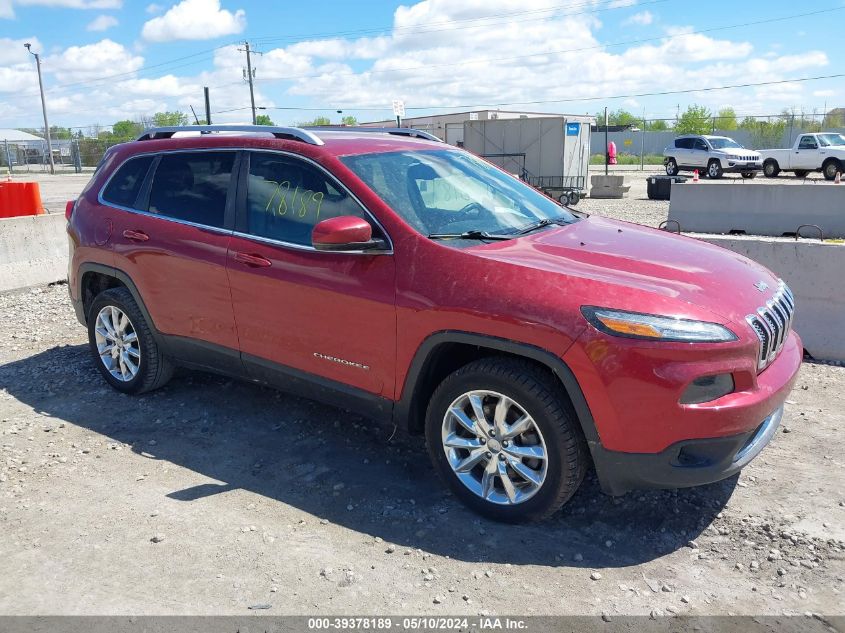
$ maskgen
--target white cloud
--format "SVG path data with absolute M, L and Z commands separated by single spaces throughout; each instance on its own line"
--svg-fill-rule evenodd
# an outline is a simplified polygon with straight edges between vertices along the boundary
M 775 113 L 790 105 L 820 106 L 824 95 L 816 92 L 834 88 L 842 95 L 842 82 L 795 83 L 659 97 L 626 97 L 611 101 L 607 95 L 626 95 L 762 81 L 776 81 L 810 74 L 831 63 L 832 53 L 792 46 L 788 55 L 755 53 L 753 41 L 689 33 L 694 27 L 668 28 L 663 40 L 625 47 L 607 46 L 599 35 L 602 24 L 592 15 L 557 9 L 561 0 L 521 0 L 520 10 L 544 13 L 544 19 L 506 20 L 500 17 L 513 8 L 512 0 L 411 0 L 395 10 L 392 31 L 379 36 L 318 38 L 273 48 L 270 40 L 261 47 L 265 54 L 252 58 L 257 71 L 256 104 L 270 108 L 276 105 L 341 108 L 363 120 L 389 117 L 391 99 L 404 98 L 408 108 L 424 106 L 471 106 L 501 103 L 503 108 L 567 112 L 595 112 L 605 105 L 654 116 L 674 114 L 674 104 L 700 103 L 714 111 L 728 103 L 742 113 Z M 49 100 L 57 105 L 56 124 L 73 125 L 112 121 L 165 109 L 202 110 L 202 86 L 210 86 L 214 121 L 246 121 L 249 117 L 249 91 L 241 76 L 246 57 L 235 44 L 215 50 L 212 64 L 203 71 L 162 70 L 162 75 L 135 72 L 143 66 L 143 58 L 127 44 L 104 40 L 94 45 L 72 47 L 44 58 Z M 38 89 L 33 64 L 19 40 L 0 40 L 0 117 L 19 125 L 36 124 Z M 219 13 L 225 14 L 223 28 L 245 20 L 242 11 L 222 10 L 217 0 L 185 0 L 146 24 L 160 37 L 214 36 Z M 268 112 L 279 124 L 306 119 L 311 113 Z M 129 75 L 99 82 L 103 76 L 123 72 Z M 198 4 L 211 8 L 202 15 L 193 14 Z M 382 106 L 385 113 L 354 110 Z M 613 17 L 620 25 L 630 14 Z M 68 85 L 78 81 L 95 82 L 81 86 Z
M 837 94 L 837 91 L 833 90 L 829 90 L 816 90 L 812 93 L 814 97 L 831 97 Z
M 143 65 L 144 61 L 143 57 L 133 55 L 123 46 L 109 39 L 104 39 L 96 43 L 83 46 L 71 46 L 58 54 L 47 56 L 44 61 L 44 70 L 53 74 L 56 79 L 63 83 L 98 79 L 105 74 L 114 74 L 137 71 Z
M 161 4 L 152 3 L 146 7 L 145 11 L 150 14 L 156 14 L 161 12 L 164 8 Z
M 629 18 L 624 21 L 624 24 L 632 24 L 636 25 L 645 26 L 652 24 L 654 20 L 654 16 L 651 12 L 646 10 L 633 15 Z
M 114 16 L 102 14 L 98 16 L 87 25 L 86 29 L 89 31 L 104 31 L 118 25 L 118 21 Z
M 150 41 L 161 42 L 177 40 L 197 40 L 210 39 L 242 32 L 246 26 L 245 12 L 239 9 L 233 13 L 221 8 L 220 0 L 184 0 L 171 8 L 162 16 L 153 18 L 145 23 L 142 30 L 142 37 Z

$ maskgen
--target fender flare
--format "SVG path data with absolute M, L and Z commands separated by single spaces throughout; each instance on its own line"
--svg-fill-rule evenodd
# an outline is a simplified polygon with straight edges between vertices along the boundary
M 544 349 L 528 344 L 492 336 L 459 331 L 448 330 L 434 333 L 428 336 L 418 348 L 412 360 L 403 386 L 402 397 L 395 405 L 393 411 L 394 424 L 408 431 L 412 413 L 412 406 L 421 375 L 436 346 L 446 343 L 456 343 L 480 347 L 503 352 L 537 361 L 551 370 L 558 379 L 572 404 L 591 453 L 601 444 L 594 418 L 578 381 L 571 369 L 560 357 Z
M 83 290 L 83 283 L 86 273 L 93 272 L 117 279 L 129 290 L 151 330 L 156 341 L 161 347 L 166 347 L 165 343 L 150 314 L 135 284 L 129 275 L 115 267 L 93 262 L 85 262 L 79 265 L 77 277 L 78 281 L 77 295 L 80 299 L 79 303 L 78 316 L 81 314 L 86 324 L 88 315 L 84 313 L 83 303 L 84 299 Z

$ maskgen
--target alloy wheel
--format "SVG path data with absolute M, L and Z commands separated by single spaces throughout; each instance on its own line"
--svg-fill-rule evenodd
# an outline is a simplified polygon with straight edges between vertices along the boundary
M 113 377 L 122 382 L 129 382 L 137 375 L 140 365 L 141 353 L 137 333 L 127 314 L 113 305 L 107 305 L 101 309 L 97 316 L 94 329 L 96 346 L 101 360 L 106 368 Z
M 536 422 L 519 403 L 505 395 L 489 390 L 475 390 L 463 394 L 454 400 L 447 410 L 442 422 L 442 445 L 448 462 L 459 481 L 473 493 L 491 503 L 502 505 L 515 505 L 528 500 L 538 492 L 544 483 L 548 468 L 548 454 L 542 434 Z

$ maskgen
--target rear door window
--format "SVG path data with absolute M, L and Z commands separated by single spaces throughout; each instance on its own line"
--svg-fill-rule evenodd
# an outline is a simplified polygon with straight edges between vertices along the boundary
M 679 149 L 691 149 L 692 145 L 692 139 L 688 138 L 675 139 L 675 147 Z
M 149 201 L 149 212 L 175 219 L 211 227 L 223 228 L 227 197 L 231 183 L 231 179 L 236 153 L 231 151 L 221 152 L 204 152 L 179 152 L 163 154 L 155 172 L 150 190 Z
M 137 198 L 149 168 L 153 161 L 153 156 L 148 155 L 130 159 L 123 163 L 107 184 L 102 194 L 103 200 L 111 204 L 129 208 L 135 208 Z
M 250 152 L 247 191 L 247 232 L 252 235 L 299 245 L 312 246 L 312 230 L 319 221 L 339 216 L 350 215 L 370 221 L 362 207 L 336 182 L 321 170 L 307 162 L 284 155 L 267 152 Z M 379 232 L 374 226 L 374 235 Z

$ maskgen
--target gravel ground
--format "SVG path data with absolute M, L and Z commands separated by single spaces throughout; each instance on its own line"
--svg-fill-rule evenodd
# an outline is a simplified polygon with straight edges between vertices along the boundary
M 199 373 L 180 373 L 165 389 L 135 399 L 108 389 L 95 368 L 67 299 L 67 287 L 61 284 L 0 295 L 0 526 L 1 541 L 0 614 L 241 614 L 258 605 L 272 614 L 677 614 L 843 614 L 845 530 L 842 412 L 845 407 L 845 368 L 806 363 L 787 408 L 783 430 L 761 456 L 737 478 L 698 489 L 630 494 L 616 499 L 601 494 L 592 476 L 559 516 L 539 526 L 505 526 L 477 518 L 441 489 L 433 477 L 420 439 L 399 436 L 354 415 L 255 386 Z
M 62 284 L 0 294 L 0 532 L 0 614 L 245 614 L 254 606 L 269 614 L 590 614 L 594 615 L 845 614 L 845 488 L 843 416 L 845 409 L 845 367 L 806 363 L 787 407 L 782 429 L 765 452 L 736 478 L 697 489 L 635 493 L 616 499 L 601 494 L 592 474 L 560 515 L 538 526 L 506 526 L 479 519 L 437 485 L 419 437 L 404 437 L 351 414 L 266 389 L 205 374 L 182 372 L 161 391 L 133 399 L 108 389 L 95 368 Z M 654 225 L 664 218 L 669 203 L 644 201 L 644 181 L 638 173 L 629 199 L 615 201 L 584 200 L 579 209 Z

